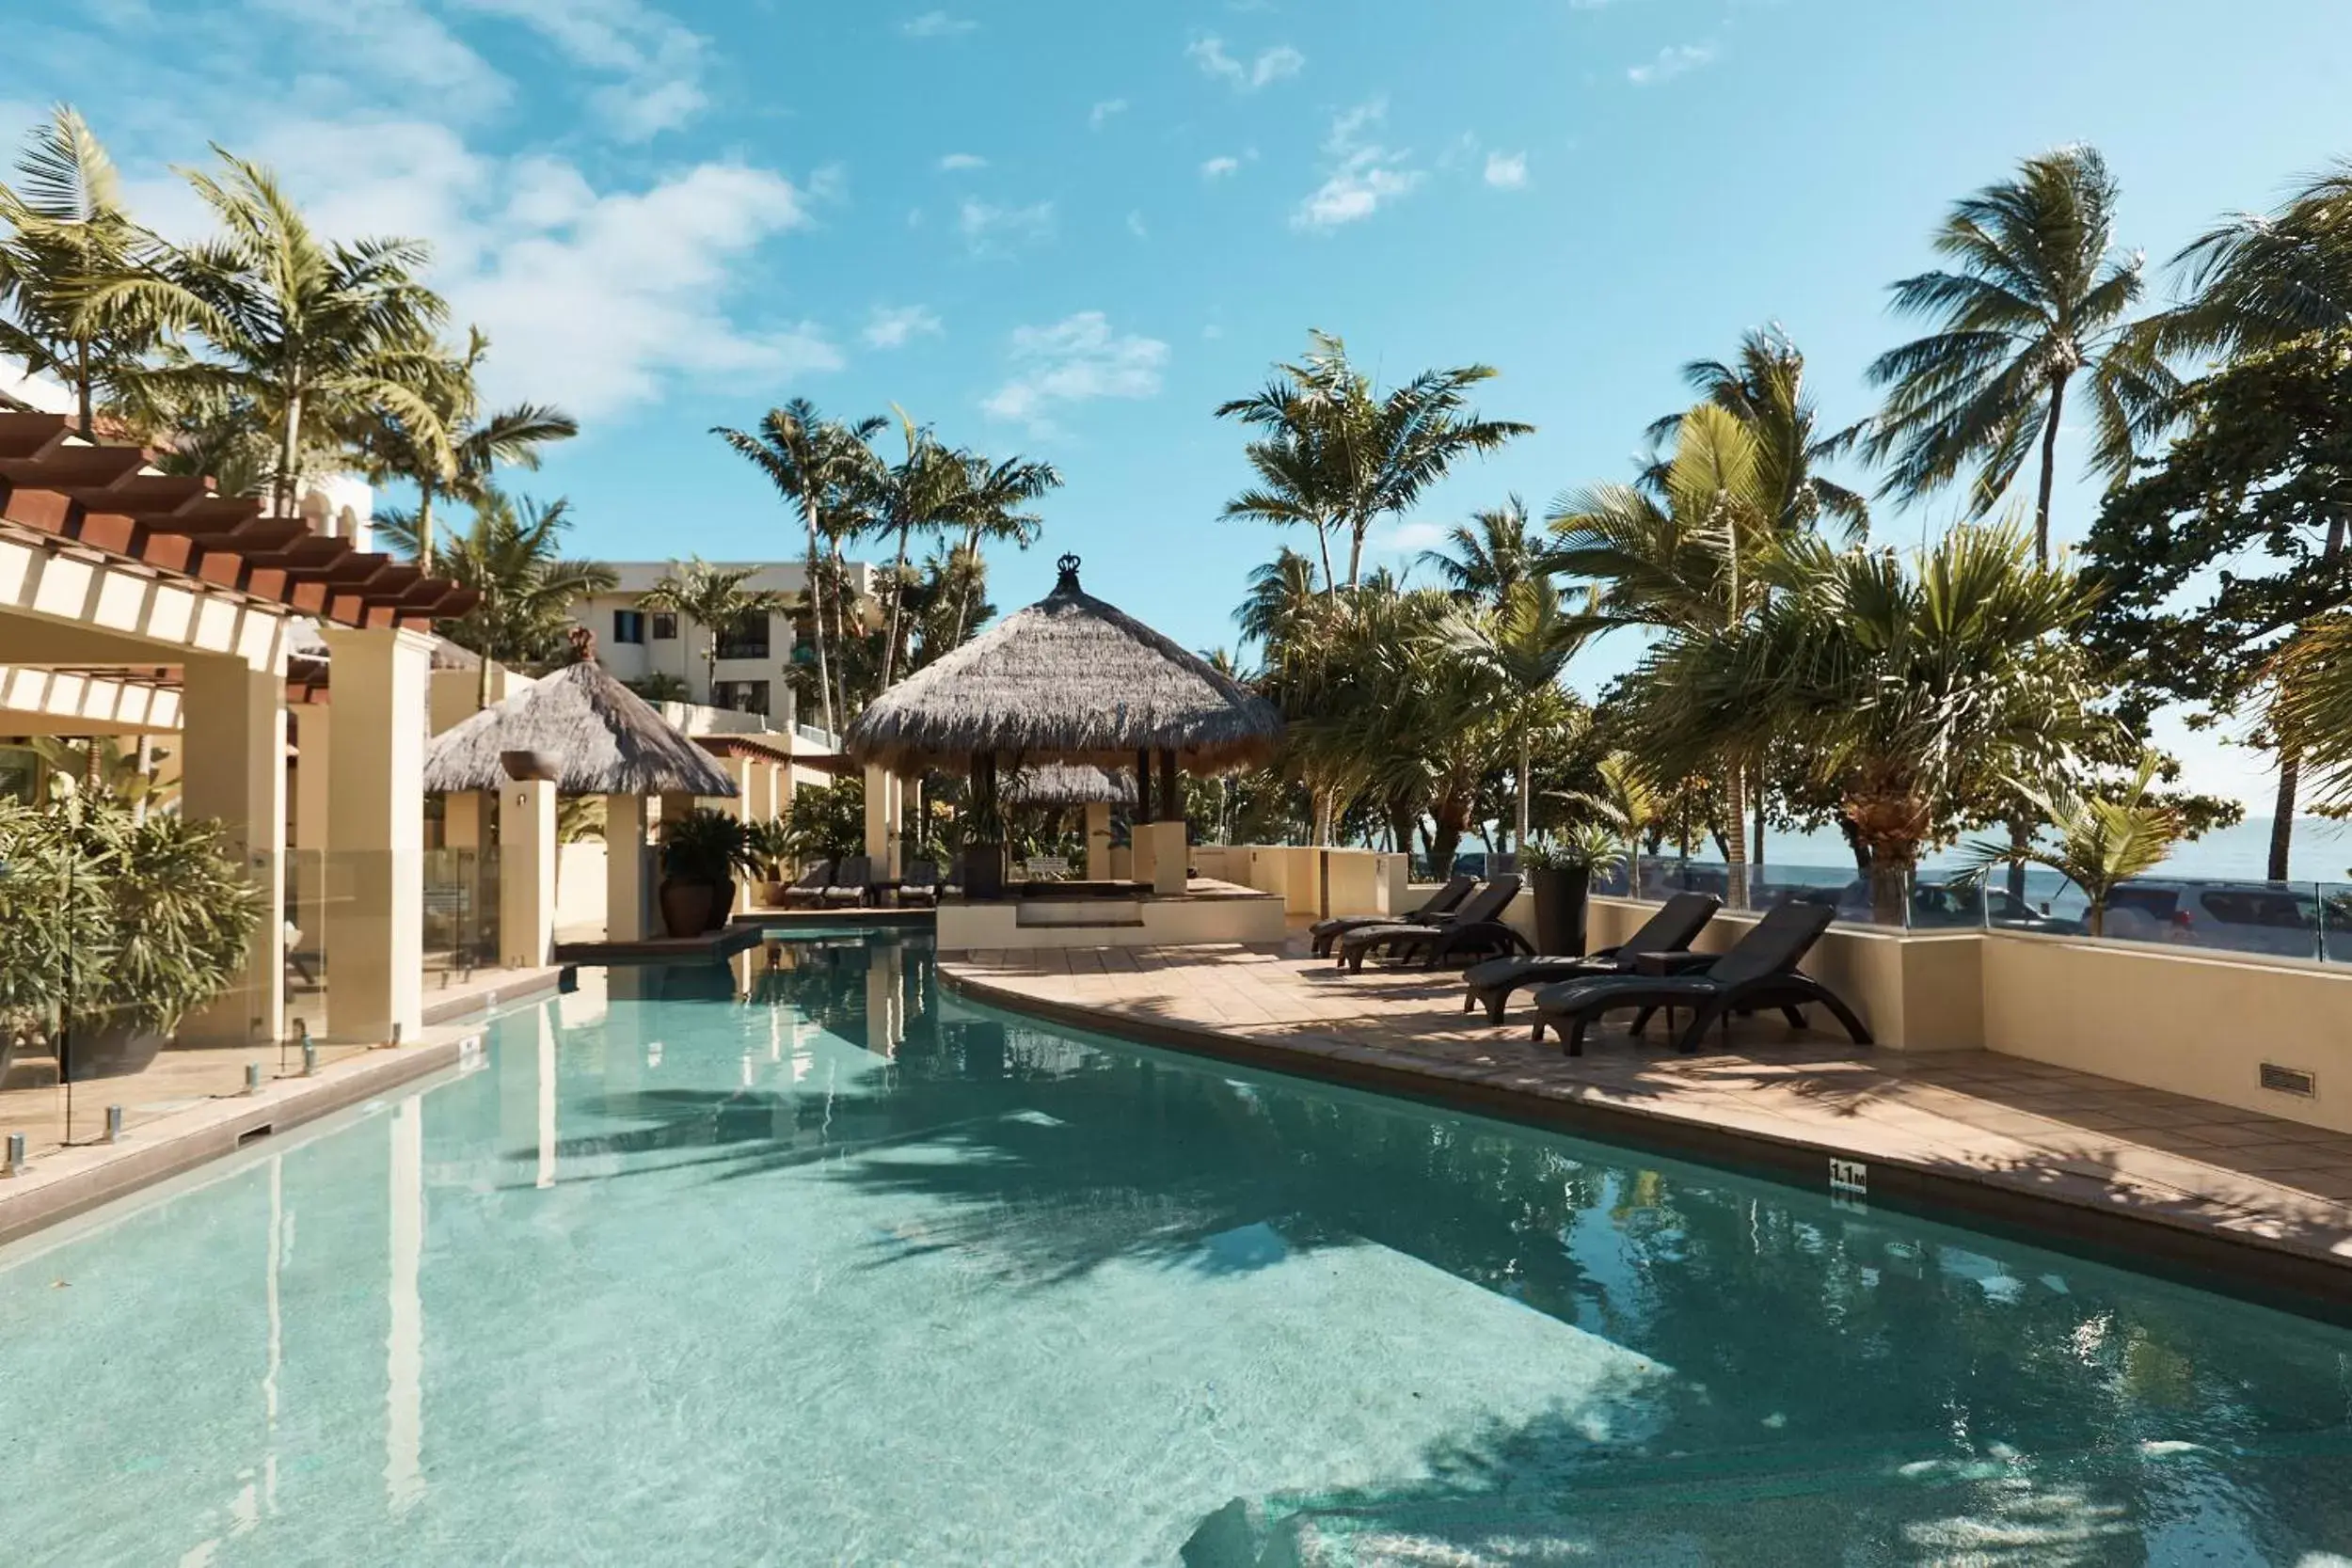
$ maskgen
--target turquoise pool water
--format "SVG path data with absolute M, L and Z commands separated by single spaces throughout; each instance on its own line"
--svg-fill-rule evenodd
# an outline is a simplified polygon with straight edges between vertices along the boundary
M 2340 1563 L 2352 1560 L 2352 1333 L 2017 1244 L 1740 1177 L 1060 1032 L 938 996 L 923 947 L 882 937 L 794 943 L 783 972 L 620 970 L 493 1027 L 481 1069 L 235 1161 L 99 1221 L 0 1254 L 0 1550 L 10 1564 L 1147 1564 L 1471 1563 Z

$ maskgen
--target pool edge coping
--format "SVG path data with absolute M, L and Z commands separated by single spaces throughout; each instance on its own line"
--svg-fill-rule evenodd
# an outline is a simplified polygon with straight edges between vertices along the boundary
M 1370 1044 L 1357 1043 L 1348 1054 L 1297 1050 L 1194 1022 L 1141 1017 L 1032 995 L 965 973 L 943 955 L 936 971 L 945 985 L 970 1000 L 1091 1032 L 1293 1076 L 1385 1094 L 1549 1131 L 1645 1148 L 1665 1155 L 1772 1176 L 1799 1188 L 1818 1186 L 1827 1196 L 1830 1160 L 1860 1160 L 1868 1169 L 1867 1203 L 1948 1221 L 1955 1215 L 2009 1227 L 2040 1243 L 2090 1250 L 2121 1266 L 2159 1272 L 2201 1288 L 2352 1325 L 2352 1260 L 2289 1238 L 2223 1230 L 2167 1213 L 2097 1204 L 2076 1196 L 2006 1180 L 2002 1172 L 1940 1167 L 1797 1136 L 1772 1133 L 1586 1097 L 1531 1093 Z

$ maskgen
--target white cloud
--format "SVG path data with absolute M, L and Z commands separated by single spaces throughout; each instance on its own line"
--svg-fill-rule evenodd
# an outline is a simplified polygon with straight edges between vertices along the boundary
M 1053 235 L 1056 215 L 1051 201 L 1011 209 L 967 198 L 959 208 L 958 226 L 966 243 L 975 253 L 985 253 L 1010 246 L 1040 243 Z
M 876 306 L 861 336 L 870 347 L 886 350 L 903 347 L 915 337 L 941 335 L 945 325 L 935 313 L 923 306 L 891 307 Z
M 1138 239 L 1149 238 L 1149 232 L 1143 217 L 1139 210 L 1131 210 L 1125 220 L 1127 230 L 1132 236 Z
M 1109 119 L 1127 111 L 1129 104 L 1125 99 L 1111 99 L 1095 103 L 1090 109 L 1089 117 L 1089 129 L 1099 129 Z
M 955 16 L 944 10 L 935 9 L 901 22 L 897 28 L 902 36 L 916 40 L 932 40 L 961 36 L 976 30 L 979 24 L 977 21 Z
M 1637 87 L 1665 82 L 1708 64 L 1716 57 L 1717 48 L 1712 42 L 1663 47 L 1652 61 L 1628 69 L 1627 78 Z
M 496 109 L 511 96 L 512 84 L 437 20 L 408 0 L 258 0 L 257 10 L 299 24 L 318 55 L 334 60 L 334 46 L 350 45 L 354 63 L 363 63 L 372 75 L 448 95 L 448 103 L 478 110 Z
M 1527 182 L 1527 159 L 1524 153 L 1504 154 L 1498 151 L 1489 153 L 1486 161 L 1484 177 L 1486 183 L 1499 189 L 1519 189 Z
M 568 61 L 588 71 L 622 78 L 589 94 L 589 102 L 615 135 L 626 141 L 641 141 L 688 123 L 708 104 L 701 81 L 707 55 L 707 40 L 671 16 L 641 0 L 567 0 L 553 6 L 543 0 L 455 0 L 463 8 L 516 22 L 538 33 Z
M 988 159 L 979 155 L 963 152 L 946 154 L 938 160 L 937 168 L 945 172 L 977 170 L 988 166 Z
M 1213 182 L 1233 173 L 1240 167 L 1240 160 L 1234 157 L 1221 155 L 1205 160 L 1200 166 L 1200 177 Z
M 1221 39 L 1213 35 L 1195 40 L 1184 51 L 1207 76 L 1226 81 L 1238 91 L 1256 91 L 1280 80 L 1297 75 L 1305 64 L 1305 55 L 1288 44 L 1270 47 L 1247 63 L 1229 55 Z
M 1413 556 L 1445 543 L 1449 532 L 1447 526 L 1441 522 L 1422 520 L 1407 520 L 1398 522 L 1373 534 L 1367 542 L 1373 551 Z
M 1292 227 L 1302 230 L 1324 231 L 1372 216 L 1382 206 L 1406 196 L 1423 182 L 1423 172 L 1410 166 L 1410 150 L 1392 150 L 1366 136 L 1385 121 L 1386 100 L 1375 100 L 1340 113 L 1334 119 L 1324 149 L 1330 161 L 1326 182 L 1305 198 L 1292 215 Z
M 1169 351 L 1167 342 L 1138 335 L 1116 336 L 1104 312 L 1084 310 L 1049 326 L 1023 326 L 1012 333 L 1009 354 L 1015 367 L 1014 376 L 982 401 L 983 410 L 993 418 L 1022 421 L 1036 435 L 1054 434 L 1050 412 L 1060 405 L 1105 398 L 1144 399 L 1158 394 Z

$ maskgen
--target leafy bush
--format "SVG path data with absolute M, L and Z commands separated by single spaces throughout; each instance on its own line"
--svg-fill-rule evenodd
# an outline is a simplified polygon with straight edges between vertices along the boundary
M 731 880 L 737 869 L 755 874 L 758 869 L 746 825 L 732 816 L 711 808 L 699 808 L 686 816 L 663 822 L 660 831 L 660 863 L 664 875 L 681 881 L 691 881 L 717 886 Z
M 1522 870 L 1560 870 L 1587 869 L 1596 877 L 1604 877 L 1617 868 L 1626 859 L 1626 847 L 1616 833 L 1605 827 L 1592 824 L 1570 830 L 1565 834 L 1541 837 L 1525 846 L 1518 860 Z

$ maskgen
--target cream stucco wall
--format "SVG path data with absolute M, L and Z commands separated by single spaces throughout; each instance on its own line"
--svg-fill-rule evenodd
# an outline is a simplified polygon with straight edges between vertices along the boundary
M 1092 900 L 1060 905 L 1052 912 L 1079 918 L 1095 911 L 1129 919 L 1139 912 L 1140 923 L 1121 925 L 1021 925 L 1019 902 L 942 902 L 937 916 L 937 943 L 942 950 L 1180 945 L 1220 943 L 1280 943 L 1287 931 L 1280 899 L 1236 890 L 1213 895 L 1145 899 L 1133 905 Z

